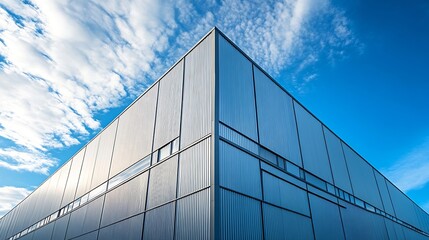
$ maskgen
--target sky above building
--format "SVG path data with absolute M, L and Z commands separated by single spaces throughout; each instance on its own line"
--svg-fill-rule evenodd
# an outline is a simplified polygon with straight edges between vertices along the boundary
M 0 216 L 4 214 L 38 186 L 115 117 L 215 25 L 221 30 L 323 122 L 428 212 L 429 209 L 429 2 L 424 0 L 408 2 L 393 0 L 388 3 L 380 0 L 341 1 L 325 0 L 246 1 L 242 0 L 206 1 L 189 1 L 113 0 L 103 1 L 81 0 L 1 0 L 0 5 Z

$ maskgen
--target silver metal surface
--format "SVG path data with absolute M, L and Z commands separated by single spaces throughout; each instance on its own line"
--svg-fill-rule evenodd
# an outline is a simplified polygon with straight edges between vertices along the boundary
M 260 143 L 266 147 L 298 165 L 298 166 L 302 166 L 295 119 L 293 107 L 292 98 L 283 91 L 262 72 L 258 68 L 254 68 L 254 72 L 258 115 L 258 120 Z
M 218 48 L 219 54 L 219 110 L 219 120 L 236 129 L 243 134 L 258 142 L 257 124 L 256 121 L 256 113 L 253 78 L 252 67 L 252 63 L 245 57 L 234 47 L 222 37 L 220 35 Z

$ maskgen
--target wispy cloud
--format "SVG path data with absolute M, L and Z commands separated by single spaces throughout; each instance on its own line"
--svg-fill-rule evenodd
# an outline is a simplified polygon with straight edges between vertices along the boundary
M 396 162 L 393 166 L 383 171 L 387 178 L 388 178 L 397 186 L 404 192 L 420 189 L 429 183 L 429 138 L 419 146 L 412 150 L 402 158 Z
M 5 187 L 0 187 L 0 218 L 4 215 L 10 210 L 18 203 L 28 195 L 30 194 L 31 190 L 25 188 L 21 188 L 10 186 L 3 186 Z
M 310 68 L 322 59 L 335 59 L 347 52 L 347 48 L 358 43 L 343 12 L 333 7 L 329 0 L 294 0 L 253 2 L 241 0 L 207 1 L 193 1 L 111 0 L 99 2 L 92 0 L 42 0 L 26 1 L 4 0 L 0 5 L 0 137 L 12 141 L 14 145 L 1 146 L 0 166 L 15 170 L 22 170 L 46 173 L 56 160 L 51 158 L 49 153 L 53 149 L 64 148 L 78 144 L 100 128 L 100 123 L 94 116 L 97 112 L 120 106 L 125 99 L 133 98 L 140 93 L 172 63 L 213 26 L 217 25 L 263 67 L 274 75 L 287 71 L 290 75 L 294 85 L 299 91 L 309 82 L 317 78 L 317 73 Z

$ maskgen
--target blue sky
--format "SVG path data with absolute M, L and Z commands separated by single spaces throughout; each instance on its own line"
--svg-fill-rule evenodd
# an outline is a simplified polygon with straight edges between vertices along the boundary
M 427 105 L 429 101 L 429 2 L 422 0 L 409 2 L 372 0 L 348 1 L 321 0 L 249 1 L 232 0 L 228 1 L 158 1 L 116 0 L 102 1 L 80 0 L 36 0 L 32 1 L 4 0 L 0 3 L 0 216 L 5 213 L 42 182 L 109 122 L 209 30 L 216 25 L 327 125 L 420 205 L 429 211 L 429 113 Z

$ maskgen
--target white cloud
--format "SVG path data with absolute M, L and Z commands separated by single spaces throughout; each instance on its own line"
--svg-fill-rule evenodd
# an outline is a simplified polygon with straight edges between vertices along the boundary
M 45 173 L 56 161 L 49 157 L 50 150 L 78 144 L 100 128 L 100 123 L 94 116 L 97 112 L 121 105 L 124 98 L 133 98 L 138 94 L 213 26 L 217 25 L 263 67 L 275 75 L 286 69 L 293 73 L 292 82 L 297 89 L 302 89 L 308 82 L 318 77 L 315 72 L 305 72 L 325 54 L 332 58 L 344 54 L 345 48 L 356 43 L 348 21 L 342 12 L 331 6 L 329 0 L 294 0 L 251 2 L 242 0 L 202 1 L 197 5 L 194 1 L 110 0 L 100 2 L 93 0 L 34 0 L 29 4 L 22 1 L 4 0 L 0 10 L 0 136 L 14 142 L 15 146 L 0 146 L 3 152 L 0 166 L 16 170 L 24 170 Z
M 421 189 L 429 183 L 429 139 L 428 139 L 419 146 L 412 150 L 407 154 L 399 160 L 391 167 L 383 171 L 387 178 L 388 178 L 397 186 L 404 192 Z
M 0 218 L 4 215 L 23 199 L 31 193 L 31 190 L 25 188 L 21 188 L 10 186 L 2 186 L 4 187 L 0 187 Z

